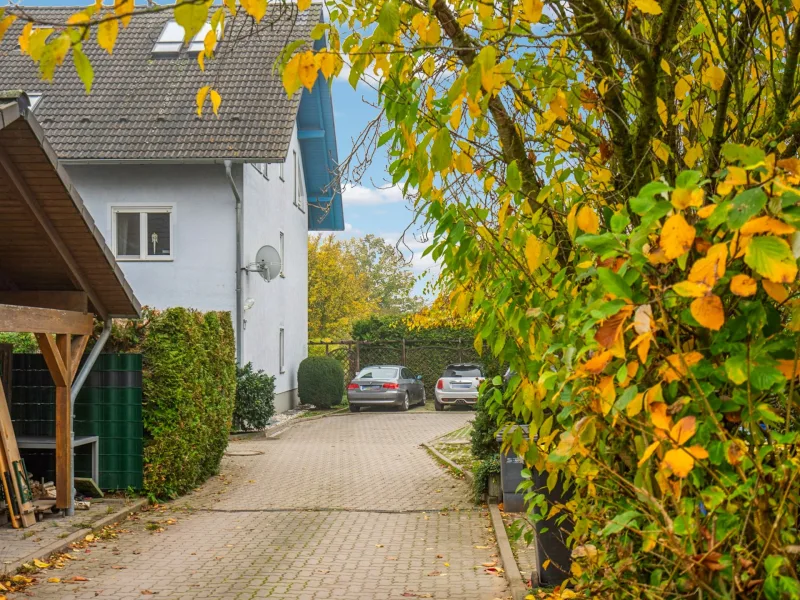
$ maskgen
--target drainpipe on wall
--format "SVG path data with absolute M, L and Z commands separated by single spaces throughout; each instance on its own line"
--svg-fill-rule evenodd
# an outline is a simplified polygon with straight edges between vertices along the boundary
M 73 443 L 74 437 L 74 411 L 76 398 L 88 377 L 91 370 L 110 336 L 112 329 L 112 319 L 108 316 L 104 322 L 103 329 L 100 336 L 95 344 L 73 383 L 70 391 L 71 411 L 72 416 L 71 420 L 72 426 L 70 446 L 72 457 L 70 464 L 71 471 L 70 476 L 70 481 L 73 482 L 73 488 L 70 497 L 70 504 L 66 515 L 73 516 L 75 511 L 74 504 L 75 489 L 74 488 L 74 447 Z M 99 481 L 94 483 L 99 485 Z
M 226 159 L 224 163 L 226 175 L 236 202 L 236 317 L 236 350 L 237 364 L 241 367 L 243 359 L 243 329 L 242 325 L 243 319 L 242 284 L 242 204 L 241 196 L 237 188 L 231 172 L 232 162 Z

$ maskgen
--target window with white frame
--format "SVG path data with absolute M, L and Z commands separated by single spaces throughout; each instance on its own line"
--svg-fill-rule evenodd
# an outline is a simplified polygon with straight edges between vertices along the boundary
M 285 259 L 285 238 L 284 233 L 282 230 L 279 234 L 279 247 L 281 263 L 281 267 L 280 276 L 285 277 L 284 273 Z
M 122 260 L 171 260 L 173 256 L 172 241 L 173 218 L 172 207 L 122 207 L 112 207 L 112 245 L 116 258 Z
M 285 333 L 284 328 L 280 328 L 279 333 L 279 372 L 284 374 L 285 370 Z

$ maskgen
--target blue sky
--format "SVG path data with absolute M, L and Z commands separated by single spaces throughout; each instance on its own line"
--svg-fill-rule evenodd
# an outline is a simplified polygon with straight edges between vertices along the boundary
M 343 239 L 371 234 L 382 237 L 392 244 L 396 244 L 413 219 L 413 213 L 402 196 L 400 189 L 392 186 L 386 171 L 387 162 L 384 150 L 380 149 L 375 155 L 361 182 L 348 187 L 344 193 L 344 207 L 346 230 L 336 235 Z M 346 79 L 350 71 L 345 69 L 333 82 L 333 96 L 339 154 L 342 158 L 350 153 L 354 140 L 370 120 L 378 114 L 374 106 L 377 95 L 375 89 L 361 81 L 355 91 Z M 415 287 L 415 293 L 423 296 L 425 284 L 435 266 L 429 257 L 422 258 L 421 254 L 426 245 L 413 235 L 416 228 L 412 228 L 405 236 L 402 250 L 410 263 L 410 268 L 420 280 Z M 34 6 L 75 6 L 91 4 L 91 0 L 24 0 L 23 5 Z

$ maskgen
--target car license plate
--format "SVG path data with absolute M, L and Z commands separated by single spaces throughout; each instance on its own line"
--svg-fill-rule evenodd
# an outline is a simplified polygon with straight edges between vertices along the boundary
M 462 384 L 458 383 L 456 384 L 452 384 L 453 389 L 469 389 L 473 386 L 470 384 Z
M 382 389 L 382 385 L 365 385 L 360 387 L 361 391 L 373 391 Z

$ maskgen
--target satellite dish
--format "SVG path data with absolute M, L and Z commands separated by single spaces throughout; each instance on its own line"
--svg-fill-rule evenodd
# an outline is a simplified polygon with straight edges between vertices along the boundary
M 282 263 L 280 253 L 273 246 L 265 245 L 260 248 L 256 254 L 256 259 L 255 263 L 247 268 L 248 271 L 254 271 L 259 273 L 264 280 L 268 282 L 280 275 Z

